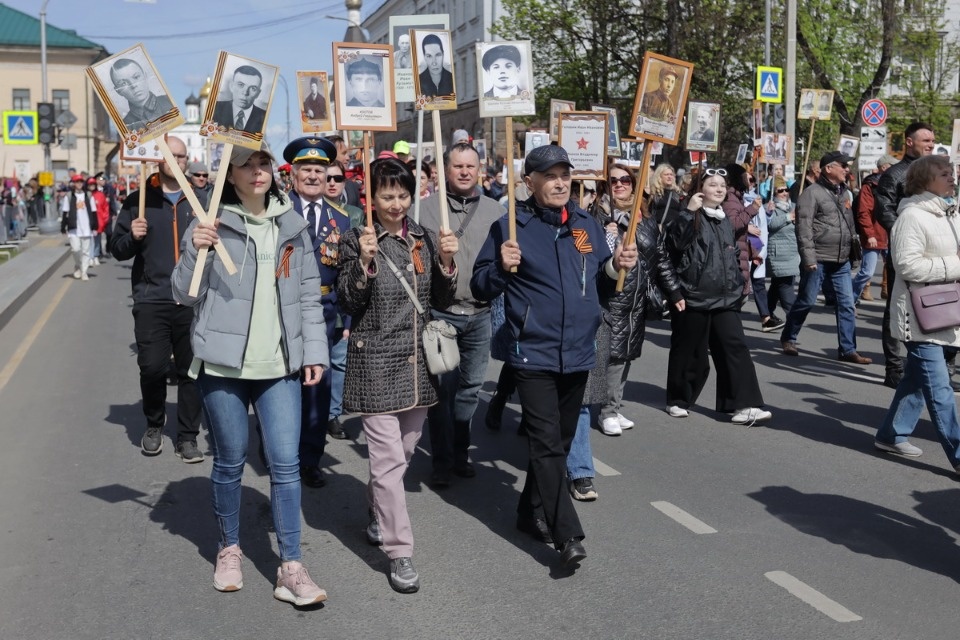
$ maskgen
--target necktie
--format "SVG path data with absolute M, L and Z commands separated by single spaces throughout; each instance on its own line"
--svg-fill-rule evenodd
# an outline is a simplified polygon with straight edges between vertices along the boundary
M 235 120 L 235 129 L 243 129 L 245 123 L 245 119 L 243 111 L 239 111 Z
M 316 242 L 317 237 L 316 232 L 317 215 L 316 214 L 316 203 L 309 203 L 307 212 L 308 232 L 312 241 Z

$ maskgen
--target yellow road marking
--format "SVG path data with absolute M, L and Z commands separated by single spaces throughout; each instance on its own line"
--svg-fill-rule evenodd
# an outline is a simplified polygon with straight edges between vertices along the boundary
M 72 282 L 67 280 L 61 286 L 40 317 L 19 347 L 14 353 L 4 368 L 0 372 L 0 392 L 4 389 L 18 367 L 63 298 Z

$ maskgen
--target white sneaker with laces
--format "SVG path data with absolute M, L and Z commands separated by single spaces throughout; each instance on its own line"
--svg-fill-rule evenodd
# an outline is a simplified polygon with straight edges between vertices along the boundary
M 605 435 L 612 436 L 618 436 L 622 434 L 622 429 L 618 419 L 616 417 L 602 419 L 600 424 L 601 430 Z
M 621 414 L 617 412 L 617 419 L 620 427 L 625 430 L 633 428 L 635 425 L 634 421 L 630 420 Z
M 882 451 L 899 455 L 906 457 L 918 457 L 922 455 L 923 450 L 907 441 L 893 444 L 889 444 L 876 440 L 874 444 L 876 449 Z
M 741 424 L 751 426 L 758 422 L 766 421 L 772 418 L 772 412 L 759 408 L 747 408 L 739 410 L 735 413 L 731 420 L 735 424 Z
M 78 281 L 81 277 L 81 271 L 78 269 L 74 271 L 73 276 L 74 279 L 78 279 Z
M 685 418 L 689 416 L 688 410 L 680 407 L 676 405 L 673 405 L 666 408 L 667 413 L 672 417 L 677 418 Z

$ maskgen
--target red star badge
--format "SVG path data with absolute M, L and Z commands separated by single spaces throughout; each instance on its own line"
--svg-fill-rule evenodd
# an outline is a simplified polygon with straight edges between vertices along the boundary
M 588 145 L 588 141 L 583 137 L 581 137 L 581 139 L 577 141 L 576 142 L 578 146 L 578 149 L 587 149 Z

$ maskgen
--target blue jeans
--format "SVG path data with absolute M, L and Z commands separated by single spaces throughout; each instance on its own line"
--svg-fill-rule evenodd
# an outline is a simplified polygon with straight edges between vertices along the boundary
M 342 330 L 336 329 L 333 340 L 330 344 L 330 372 L 331 394 L 329 414 L 329 419 L 332 420 L 342 415 L 342 404 L 346 364 L 348 340 L 343 338 Z
M 241 484 L 248 446 L 248 407 L 253 405 L 261 426 L 271 481 L 271 506 L 279 551 L 282 562 L 300 560 L 301 514 L 301 491 L 298 449 L 300 430 L 301 396 L 299 375 L 267 380 L 249 380 L 218 377 L 201 373 L 197 381 L 202 394 L 205 419 L 212 441 L 214 456 L 212 475 L 214 511 L 219 523 L 221 548 L 239 543 Z
M 588 477 L 593 479 L 595 475 L 590 439 L 591 423 L 591 406 L 581 406 L 575 434 L 571 444 L 570 450 L 566 458 L 567 474 L 570 480 Z
M 852 289 L 850 262 L 839 263 L 819 262 L 816 270 L 801 269 L 798 296 L 786 317 L 786 323 L 781 336 L 781 342 L 795 342 L 800 331 L 810 311 L 816 303 L 816 298 L 825 277 L 830 280 L 837 299 L 835 310 L 839 355 L 843 356 L 855 352 L 857 348 L 856 341 L 855 302 Z
M 907 359 L 903 374 L 883 423 L 876 435 L 876 440 L 888 444 L 905 442 L 915 429 L 925 405 L 938 434 L 942 446 L 952 466 L 960 466 L 960 424 L 954 393 L 951 387 L 943 347 L 937 344 L 922 342 L 906 342 Z
M 428 410 L 428 422 L 434 471 L 450 470 L 454 464 L 467 462 L 470 443 L 470 423 L 478 404 L 478 393 L 485 379 L 489 357 L 491 328 L 489 311 L 485 310 L 471 316 L 457 315 L 432 310 L 432 318 L 445 320 L 456 328 L 460 359 L 459 368 L 439 377 L 439 402 Z
M 874 275 L 877 265 L 881 258 L 885 254 L 885 250 L 873 249 L 864 249 L 860 270 L 854 278 L 852 286 L 853 290 L 854 299 L 858 300 L 866 286 L 871 280 Z

